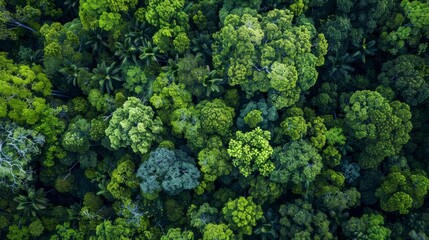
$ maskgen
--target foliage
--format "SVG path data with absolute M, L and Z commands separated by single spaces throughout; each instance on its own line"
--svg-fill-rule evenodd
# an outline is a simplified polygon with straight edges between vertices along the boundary
M 280 125 L 282 129 L 284 134 L 291 138 L 293 140 L 298 140 L 302 138 L 307 132 L 307 124 L 305 120 L 302 116 L 296 116 L 292 117 L 288 117 L 283 120 Z
M 44 39 L 44 56 L 43 60 L 45 71 L 49 77 L 56 76 L 58 70 L 66 77 L 67 83 L 75 85 L 79 84 L 78 78 L 83 73 L 80 71 L 85 64 L 91 60 L 92 57 L 80 51 L 81 45 L 85 39 L 81 37 L 85 35 L 81 21 L 76 19 L 63 25 L 59 22 L 55 22 L 50 24 L 45 24 L 39 29 Z
M 134 163 L 130 160 L 126 159 L 118 165 L 116 169 L 112 171 L 111 179 L 107 186 L 107 190 L 111 193 L 113 197 L 123 200 L 131 198 L 131 192 L 133 189 L 138 187 L 138 180 L 135 175 L 135 167 Z
M 428 173 L 429 135 L 429 2 L 425 0 L 252 0 L 248 1 L 218 0 L 187 1 L 183 0 L 0 0 L 0 239 L 96 240 L 101 239 L 247 239 L 429 239 Z
M 296 141 L 293 141 L 281 147 L 275 149 L 272 158 L 275 166 L 275 170 L 271 172 L 270 179 L 275 182 L 282 184 L 290 184 L 294 186 L 298 186 L 303 189 L 306 189 L 310 183 L 312 183 L 320 172 L 323 166 L 321 156 L 318 154 L 317 149 L 305 140 L 300 140 Z
M 45 142 L 44 136 L 34 130 L 30 130 L 20 127 L 13 123 L 7 122 L 1 122 L 0 127 L 0 181 L 4 184 L 10 185 L 12 187 L 23 187 L 26 181 L 31 179 L 31 171 L 28 167 L 29 163 L 31 162 L 33 157 L 41 153 L 41 149 Z
M 119 36 L 120 33 L 123 27 L 123 22 L 124 20 L 121 13 L 127 13 L 131 9 L 135 8 L 138 2 L 137 0 L 123 0 L 119 1 L 105 0 L 98 1 L 94 0 L 79 0 L 79 17 L 85 29 L 95 30 L 98 28 L 108 31 L 112 31 L 114 36 Z
M 358 218 L 353 217 L 344 224 L 343 231 L 346 236 L 351 238 L 374 239 L 389 239 L 391 232 L 391 230 L 383 226 L 384 224 L 384 220 L 382 216 L 377 214 L 364 214 L 362 217 Z
M 158 193 L 162 190 L 166 191 L 169 195 L 175 195 L 184 190 L 189 190 L 195 188 L 198 184 L 198 180 L 200 173 L 194 164 L 194 160 L 181 150 L 170 150 L 163 148 L 157 148 L 155 151 L 151 152 L 148 160 L 142 163 L 137 171 L 137 175 L 141 180 L 140 187 L 143 193 L 149 198 L 156 197 Z
M 262 211 L 260 206 L 254 203 L 252 197 L 240 197 L 233 200 L 228 201 L 225 205 L 222 210 L 223 215 L 225 219 L 231 228 L 239 233 L 247 235 L 251 235 L 253 226 L 256 226 L 256 222 L 262 217 Z
M 158 30 L 153 37 L 154 43 L 160 48 L 161 52 L 173 51 L 184 52 L 189 48 L 190 41 L 186 33 L 189 27 L 188 22 L 188 14 L 184 11 L 185 1 L 183 0 L 149 0 L 148 3 L 147 9 L 145 9 L 145 20 L 150 24 L 156 27 Z
M 218 134 L 224 137 L 228 133 L 230 128 L 233 124 L 233 118 L 235 114 L 233 108 L 227 106 L 222 100 L 218 99 L 214 99 L 213 101 L 207 102 L 203 101 L 198 105 L 196 107 L 200 112 L 201 127 L 204 132 L 208 134 Z
M 319 210 L 314 209 L 312 205 L 303 201 L 300 198 L 293 203 L 284 204 L 280 206 L 279 212 L 281 217 L 279 221 L 281 225 L 280 231 L 280 235 L 285 238 L 292 239 L 331 239 L 334 237 L 330 231 L 330 222 L 328 219 L 327 215 Z
M 280 184 L 271 181 L 267 178 L 265 178 L 261 176 L 257 176 L 256 178 L 251 179 L 250 184 L 249 192 L 250 196 L 252 196 L 256 203 L 262 204 L 266 202 L 273 202 L 282 195 L 283 191 L 283 190 Z
M 105 62 L 101 63 L 96 66 L 98 67 L 93 69 L 94 76 L 93 74 L 92 79 L 92 80 L 99 83 L 101 92 L 102 91 L 107 91 L 105 92 L 110 93 L 115 89 L 114 84 L 115 82 L 119 82 L 123 81 L 118 75 L 121 69 L 120 68 L 115 66 L 117 62 L 114 62 L 108 66 L 107 66 Z
M 89 140 L 89 136 L 90 124 L 86 119 L 82 118 L 78 118 L 76 121 L 70 124 L 67 130 L 64 134 L 62 141 L 62 145 L 66 151 L 77 152 L 82 154 L 88 151 L 90 146 Z
M 49 199 L 45 198 L 45 194 L 44 189 L 40 189 L 36 190 L 34 188 L 30 188 L 26 190 L 27 194 L 20 195 L 14 198 L 14 201 L 16 201 L 18 205 L 17 205 L 16 209 L 21 212 L 22 212 L 22 216 L 25 218 L 34 217 L 43 210 L 47 208 L 48 200 Z
M 408 170 L 402 172 L 394 170 L 396 171 L 390 173 L 384 180 L 376 192 L 376 196 L 380 198 L 380 206 L 382 210 L 389 212 L 397 211 L 401 214 L 405 214 L 409 212 L 410 209 L 420 208 L 423 204 L 424 198 L 427 194 L 429 189 L 429 179 L 420 173 L 416 172 L 411 172 Z
M 236 131 L 236 137 L 230 140 L 229 144 L 228 151 L 229 156 L 233 158 L 233 165 L 238 168 L 243 176 L 247 177 L 255 171 L 259 171 L 261 175 L 268 176 L 274 169 L 274 165 L 269 159 L 269 158 L 273 152 L 273 150 L 269 142 L 271 138 L 270 133 L 261 129 L 258 127 L 250 132 L 244 133 L 240 131 Z
M 366 90 L 355 92 L 350 98 L 349 102 L 344 108 L 345 114 L 345 121 L 351 136 L 357 139 L 362 152 L 359 157 L 359 163 L 362 168 L 371 168 L 375 167 L 386 157 L 399 153 L 402 147 L 409 139 L 408 134 L 412 127 L 410 120 L 411 116 L 409 105 L 396 101 L 389 103 L 386 99 L 377 92 Z
M 270 123 L 274 122 L 278 119 L 278 115 L 277 110 L 272 104 L 267 103 L 265 99 L 262 99 L 257 102 L 253 101 L 251 101 L 240 110 L 240 113 L 237 119 L 237 123 L 236 124 L 239 129 L 241 129 L 245 128 L 245 122 L 248 126 L 249 125 L 245 120 L 245 119 L 249 114 L 250 112 L 255 111 L 259 111 L 262 118 L 262 120 L 257 123 L 255 127 L 260 126 L 263 130 L 268 129 Z
M 394 60 L 387 62 L 383 65 L 382 72 L 378 78 L 383 85 L 391 87 L 395 93 L 398 93 L 400 99 L 411 106 L 415 106 L 420 104 L 426 100 L 429 96 L 429 90 L 428 81 L 429 73 L 425 66 L 424 60 L 418 56 L 412 55 L 402 55 Z
M 228 154 L 227 150 L 224 146 L 220 137 L 214 136 L 207 141 L 207 147 L 201 150 L 198 154 L 198 163 L 200 167 L 201 172 L 203 173 L 204 181 L 209 182 L 213 182 L 219 177 L 227 175 L 232 172 L 232 165 L 230 162 L 230 158 Z
M 192 206 L 188 209 L 188 215 L 190 218 L 190 225 L 200 230 L 207 228 L 208 224 L 212 224 L 216 222 L 218 213 L 218 211 L 216 208 L 212 207 L 207 203 L 204 203 L 204 204 L 198 207 L 194 205 L 190 205 Z
M 239 85 L 246 93 L 248 97 L 253 96 L 257 91 L 268 92 L 269 100 L 277 109 L 288 107 L 297 102 L 302 91 L 306 91 L 315 84 L 317 76 L 316 66 L 323 63 L 324 50 L 316 50 L 319 56 L 312 54 L 312 42 L 316 35 L 315 27 L 305 19 L 300 19 L 300 24 L 293 24 L 293 14 L 288 10 L 275 9 L 260 17 L 245 13 L 241 15 L 231 14 L 227 16 L 220 31 L 214 34 L 213 55 L 213 64 L 228 81 L 231 86 Z M 316 43 L 315 49 L 324 48 L 328 45 Z M 286 39 L 284 35 L 291 36 Z M 323 34 L 318 35 L 323 39 Z
M 182 232 L 183 231 L 179 228 L 170 228 L 166 234 L 161 237 L 161 240 L 172 240 L 179 239 L 192 240 L 194 239 L 194 235 L 192 231 L 186 230 Z
M 163 129 L 161 120 L 157 117 L 155 115 L 151 107 L 145 105 L 137 98 L 133 97 L 129 97 L 125 103 L 112 114 L 112 118 L 110 119 L 108 128 L 105 131 L 106 135 L 109 139 L 112 148 L 117 149 L 130 146 L 134 152 L 144 154 L 148 152 L 152 144 L 156 140 L 157 135 L 161 133 Z
M 216 224 L 210 223 L 208 224 L 207 224 L 204 230 L 203 240 L 213 240 L 217 239 L 222 240 L 229 240 L 234 239 L 234 235 L 233 233 L 226 224 Z
M 6 53 L 0 53 L 0 74 L 1 78 L 0 83 L 2 87 L 0 90 L 0 118 L 8 117 L 13 121 L 22 124 L 26 124 L 33 125 L 39 121 L 43 112 L 48 108 L 45 97 L 50 94 L 52 85 L 49 80 L 43 72 L 41 67 L 36 65 L 32 67 L 25 65 L 16 64 L 7 58 Z

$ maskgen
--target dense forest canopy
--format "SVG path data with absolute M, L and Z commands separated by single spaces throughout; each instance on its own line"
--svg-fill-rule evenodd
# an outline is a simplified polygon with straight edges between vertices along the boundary
M 293 239 L 300 240 L 323 239 L 396 239 L 429 240 L 429 162 L 429 0 L 255 0 L 245 1 L 223 0 L 0 0 L 0 239 L 21 240 L 40 239 L 61 240 L 152 239 L 173 240 Z

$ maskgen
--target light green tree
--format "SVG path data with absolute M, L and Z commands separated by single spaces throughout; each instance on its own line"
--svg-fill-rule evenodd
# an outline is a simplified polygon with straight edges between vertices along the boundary
M 252 234 L 252 230 L 258 220 L 262 218 L 263 214 L 262 210 L 260 206 L 254 203 L 252 197 L 240 197 L 233 200 L 230 199 L 225 205 L 222 210 L 223 215 L 226 221 L 231 229 L 236 231 L 240 234 L 250 235 Z
M 269 158 L 273 152 L 273 149 L 270 144 L 269 141 L 271 138 L 270 132 L 262 130 L 262 129 L 258 127 L 250 132 L 243 133 L 242 131 L 237 131 L 234 138 L 230 140 L 228 150 L 228 154 L 232 157 L 233 165 L 239 169 L 241 174 L 246 177 L 253 173 L 257 171 L 264 176 L 268 176 L 274 169 L 274 165 L 269 159 Z
M 124 147 L 130 147 L 134 152 L 144 154 L 148 152 L 152 144 L 163 130 L 161 119 L 157 118 L 151 107 L 145 105 L 137 98 L 133 97 L 129 97 L 125 103 L 112 114 L 112 118 L 110 119 L 108 128 L 105 131 L 106 135 L 109 139 L 112 148 L 117 149 Z
M 246 93 L 249 98 L 258 92 L 267 92 L 269 101 L 278 109 L 291 106 L 298 101 L 302 92 L 306 91 L 315 84 L 318 74 L 315 67 L 324 64 L 324 56 L 327 52 L 327 42 L 322 34 L 317 34 L 315 28 L 308 19 L 302 18 L 295 22 L 293 13 L 288 10 L 274 9 L 261 16 L 250 12 L 232 13 L 225 18 L 223 26 L 213 37 L 215 41 L 213 45 L 213 63 L 215 67 L 231 86 L 239 85 Z

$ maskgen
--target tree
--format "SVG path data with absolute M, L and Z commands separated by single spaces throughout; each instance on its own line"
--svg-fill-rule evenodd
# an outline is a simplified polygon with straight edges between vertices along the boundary
M 272 104 L 268 103 L 267 103 L 265 99 L 261 99 L 257 102 L 253 101 L 249 101 L 240 111 L 240 113 L 237 119 L 236 125 L 240 130 L 245 129 L 245 122 L 248 126 L 249 125 L 245 120 L 249 113 L 253 111 L 260 111 L 261 113 L 262 121 L 261 121 L 256 125 L 265 130 L 266 130 L 278 119 L 278 115 L 277 110 Z
M 198 111 L 193 107 L 187 108 L 181 108 L 174 111 L 170 116 L 172 130 L 173 134 L 180 137 L 182 136 L 188 141 L 188 145 L 193 149 L 199 149 L 203 148 L 207 137 L 202 133 L 201 126 L 201 122 Z
M 389 212 L 393 212 L 397 211 L 401 214 L 407 214 L 410 210 L 419 208 L 423 205 L 424 199 L 428 192 L 429 188 L 429 179 L 425 176 L 418 172 L 413 172 L 406 170 L 401 172 L 396 169 L 394 169 L 384 180 L 376 192 L 376 196 L 380 199 L 380 206 L 382 210 Z
M 150 24 L 156 27 L 159 30 L 154 34 L 153 39 L 154 43 L 160 48 L 161 52 L 165 53 L 169 51 L 185 52 L 189 47 L 190 41 L 186 33 L 189 27 L 188 22 L 188 15 L 184 10 L 185 4 L 185 0 L 149 0 L 147 8 L 145 10 L 145 20 Z
M 320 173 L 323 166 L 322 162 L 322 158 L 318 153 L 317 149 L 305 140 L 300 140 L 296 141 L 293 141 L 275 149 L 272 158 L 275 166 L 275 170 L 271 172 L 270 179 L 275 182 L 282 184 L 289 184 L 304 190 L 308 188 L 309 184 L 313 182 Z
M 200 169 L 203 174 L 203 182 L 210 183 L 214 182 L 218 177 L 225 176 L 231 173 L 233 167 L 230 162 L 230 158 L 221 138 L 217 136 L 214 136 L 207 140 L 207 147 L 201 150 L 198 154 L 198 162 Z
M 30 238 L 28 227 L 25 226 L 21 227 L 21 228 L 16 225 L 12 225 L 10 226 L 9 227 L 9 233 L 7 234 L 7 238 L 10 240 L 29 240 Z
M 188 219 L 186 215 L 185 209 L 183 209 L 187 206 L 182 205 L 177 201 L 173 199 L 167 199 L 163 204 L 164 211 L 166 216 L 165 216 L 169 222 L 173 223 L 176 225 L 183 225 Z
M 130 239 L 133 237 L 134 233 L 135 230 L 130 227 L 126 222 L 125 219 L 121 218 L 117 218 L 114 222 L 107 220 L 104 221 L 96 227 L 96 237 L 92 237 L 91 240 L 104 240 L 125 239 Z
M 38 219 L 30 223 L 29 227 L 29 231 L 30 235 L 34 237 L 38 237 L 43 234 L 44 228 L 40 220 Z
M 138 66 L 129 66 L 128 68 L 124 68 L 123 72 L 125 73 L 125 78 L 123 87 L 132 93 L 138 96 L 144 97 L 145 100 L 148 101 L 152 94 L 152 85 L 153 81 L 150 77 L 146 76 L 146 74 L 142 68 Z
M 319 210 L 314 209 L 310 203 L 306 202 L 301 199 L 296 199 L 293 203 L 289 203 L 281 205 L 279 210 L 280 218 L 279 222 L 281 226 L 280 230 L 280 234 L 282 238 L 293 239 L 333 239 L 330 227 L 332 226 L 326 214 Z
M 137 98 L 133 97 L 129 97 L 125 103 L 113 113 L 108 127 L 105 131 L 106 135 L 109 139 L 112 148 L 117 149 L 130 146 L 134 152 L 144 154 L 148 152 L 152 144 L 163 130 L 162 123 L 160 119 L 156 117 L 151 107 L 145 105 Z
M 343 211 L 352 207 L 360 205 L 361 193 L 354 187 L 349 189 L 341 190 L 333 188 L 328 190 L 321 193 L 317 200 L 317 204 L 319 205 L 320 209 L 322 209 L 326 212 L 329 212 L 332 216 L 338 218 L 336 219 L 341 219 L 343 216 Z
M 39 9 L 31 7 L 31 5 L 26 5 L 25 7 L 19 6 L 14 6 L 16 11 L 15 13 L 8 10 L 11 8 L 8 3 L 3 0 L 0 1 L 0 40 L 9 40 L 7 39 L 17 40 L 20 36 L 19 29 L 22 28 L 31 32 L 36 32 L 36 30 L 26 24 L 28 23 L 32 23 L 40 17 L 41 13 Z
M 119 104 L 114 97 L 106 93 L 104 94 L 98 89 L 91 89 L 88 96 L 88 101 L 92 107 L 93 107 L 99 112 L 105 114 L 109 114 L 113 112 L 117 107 L 120 107 L 117 105 L 121 105 L 123 102 Z M 119 93 L 115 95 L 117 96 L 121 93 Z
M 234 235 L 232 230 L 227 225 L 223 223 L 220 224 L 208 223 L 204 229 L 203 236 L 203 240 L 230 240 L 234 239 Z
M 204 230 L 207 226 L 209 224 L 213 224 L 217 222 L 218 218 L 218 211 L 216 208 L 212 207 L 207 203 L 203 203 L 202 205 L 198 207 L 198 206 L 192 204 L 189 208 L 187 214 L 189 216 L 190 220 L 190 226 L 194 227 L 200 230 L 200 231 Z
M 297 102 L 302 92 L 307 90 L 315 84 L 318 74 L 315 68 L 323 63 L 323 56 L 326 52 L 327 45 L 322 43 L 323 34 L 316 35 L 315 27 L 305 18 L 300 18 L 296 25 L 292 23 L 294 16 L 289 10 L 281 10 L 275 9 L 265 14 L 261 17 L 253 13 L 231 14 L 226 17 L 222 28 L 213 37 L 215 41 L 213 45 L 213 65 L 231 86 L 240 85 L 250 99 L 257 92 L 268 92 L 268 100 L 278 109 L 288 107 Z M 314 45 L 314 52 L 319 56 L 313 55 L 312 42 L 315 37 L 319 38 Z
M 223 100 L 219 99 L 215 99 L 212 101 L 203 101 L 199 103 L 196 107 L 200 114 L 201 127 L 204 132 L 208 134 L 218 134 L 222 136 L 226 136 L 229 132 L 229 131 L 233 124 L 233 117 L 235 116 L 234 109 L 227 106 Z
M 295 116 L 291 117 L 288 117 L 283 120 L 280 125 L 284 134 L 291 138 L 293 140 L 298 140 L 302 138 L 307 133 L 307 129 L 308 125 L 304 118 L 301 116 Z
M 27 167 L 34 157 L 41 153 L 41 149 L 45 142 L 44 136 L 36 131 L 27 129 L 20 127 L 13 123 L 1 121 L 0 124 L 0 181 L 4 184 L 19 188 L 23 186 L 27 180 L 31 179 L 31 171 Z
M 318 89 L 318 94 L 316 94 L 312 97 L 311 102 L 312 104 L 315 108 L 319 112 L 323 114 L 329 114 L 333 112 L 334 112 L 338 105 L 337 101 L 338 101 L 337 84 L 336 84 L 332 82 L 324 82 Z
M 153 89 L 154 95 L 150 98 L 150 102 L 158 112 L 163 122 L 168 123 L 171 112 L 178 109 L 185 108 L 191 106 L 192 100 L 192 96 L 190 92 L 185 89 L 185 85 L 181 83 L 177 83 L 173 82 L 167 77 L 166 73 L 161 73 L 155 80 L 153 84 Z
M 354 238 L 375 240 L 378 239 L 382 240 L 390 238 L 391 230 L 384 226 L 384 219 L 382 215 L 376 214 L 365 214 L 359 218 L 353 217 L 343 224 L 343 231 L 344 235 L 348 238 Z
M 71 226 L 70 222 L 66 222 L 62 224 L 59 224 L 55 227 L 57 231 L 56 232 L 56 233 L 52 235 L 50 239 L 53 240 L 83 240 L 85 236 L 84 233 L 71 227 Z
M 94 75 L 92 76 L 92 80 L 99 83 L 101 92 L 105 92 L 104 91 L 110 94 L 111 92 L 115 90 L 115 83 L 124 81 L 119 76 L 119 74 L 121 70 L 120 66 L 115 66 L 116 62 L 111 63 L 108 67 L 104 61 L 100 63 L 93 70 Z
M 104 117 L 99 117 L 91 120 L 91 128 L 89 132 L 90 138 L 93 141 L 99 141 L 106 136 L 105 134 L 105 130 L 106 130 L 108 126 L 108 122 L 107 122 L 102 118 Z
M 30 68 L 30 67 L 26 65 L 14 64 L 13 61 L 8 59 L 5 53 L 0 53 L 0 84 L 3 88 L 0 88 L 0 118 L 8 117 L 10 119 L 19 124 L 26 124 L 33 125 L 39 121 L 42 114 L 47 108 L 45 97 L 51 93 L 51 84 L 49 80 L 42 71 L 41 67 L 36 65 Z
M 170 228 L 166 234 L 161 237 L 161 240 L 174 240 L 178 239 L 189 240 L 194 240 L 194 234 L 192 231 L 188 230 L 183 231 L 179 228 Z
M 257 176 L 257 177 L 250 180 L 250 184 L 249 193 L 257 204 L 271 203 L 275 202 L 275 200 L 279 198 L 283 192 L 283 189 L 281 185 L 277 183 L 271 181 L 267 178 L 261 176 Z
M 22 212 L 22 216 L 25 218 L 36 217 L 39 212 L 47 208 L 48 200 L 45 196 L 45 193 L 43 188 L 37 190 L 37 191 L 33 188 L 29 188 L 26 190 L 28 194 L 22 195 L 20 195 L 14 198 L 14 201 L 18 203 L 18 206 L 15 208 L 19 211 Z
M 429 6 L 428 2 L 403 0 L 401 3 L 401 6 L 407 14 L 407 17 L 413 25 L 414 26 L 420 29 L 422 29 L 423 33 L 425 33 L 426 37 L 429 37 L 429 25 L 428 14 Z
M 148 199 L 155 198 L 162 189 L 170 195 L 176 195 L 185 190 L 189 190 L 195 188 L 198 184 L 198 179 L 200 175 L 199 171 L 195 166 L 194 160 L 181 150 L 170 150 L 163 148 L 157 148 L 155 151 L 151 152 L 148 160 L 142 163 L 137 171 L 137 176 L 141 181 L 140 186 L 141 190 Z
M 243 176 L 247 177 L 255 171 L 259 171 L 261 175 L 268 176 L 274 169 L 274 164 L 268 159 L 274 151 L 269 142 L 271 138 L 270 133 L 258 127 L 250 132 L 244 133 L 240 131 L 236 131 L 235 138 L 231 139 L 229 143 L 228 152 L 229 156 L 233 158 L 233 165 L 238 168 Z
M 408 134 L 412 127 L 410 120 L 411 116 L 409 105 L 396 101 L 390 103 L 377 92 L 366 90 L 362 91 L 357 91 L 351 96 L 348 104 L 344 106 L 345 116 L 345 123 L 347 127 L 346 131 L 349 135 L 358 140 L 357 145 L 362 151 L 359 155 L 359 165 L 363 168 L 375 168 L 387 157 L 399 153 L 402 147 L 410 138 Z
M 107 31 L 112 31 L 115 37 L 119 37 L 120 34 L 124 27 L 124 19 L 122 18 L 122 14 L 127 14 L 130 10 L 135 8 L 138 2 L 137 0 L 122 0 L 118 1 L 106 0 L 79 0 L 79 17 L 85 29 L 94 30 L 100 28 Z
M 82 118 L 78 118 L 70 124 L 67 130 L 63 135 L 62 144 L 65 150 L 73 152 L 77 152 L 82 154 L 88 151 L 90 146 L 89 132 L 90 130 L 90 123 L 86 119 Z
M 240 197 L 233 200 L 230 199 L 225 205 L 222 210 L 224 218 L 232 230 L 236 231 L 240 234 L 251 235 L 252 233 L 252 227 L 256 226 L 256 222 L 261 218 L 263 214 L 262 210 L 260 206 L 254 203 L 252 197 Z
M 186 88 L 194 95 L 200 98 L 208 97 L 213 94 L 220 92 L 223 89 L 221 84 L 225 81 L 220 77 L 216 70 L 211 70 L 209 66 L 205 64 L 204 60 L 202 59 L 202 55 L 199 53 L 195 55 L 190 54 L 186 54 L 185 57 L 178 59 L 176 66 L 177 66 L 177 77 L 175 78 L 177 82 L 185 84 Z
M 92 57 L 87 52 L 80 50 L 82 49 L 82 45 L 86 40 L 87 33 L 83 28 L 81 21 L 78 19 L 74 20 L 64 24 L 64 25 L 58 22 L 54 22 L 50 24 L 44 24 L 40 29 L 44 46 L 44 56 L 43 61 L 46 74 L 51 78 L 58 76 L 58 72 L 62 73 L 69 84 L 77 85 L 83 87 L 80 83 L 79 78 L 84 75 L 85 65 L 91 63 Z
M 124 157 L 122 162 L 118 164 L 117 168 L 112 171 L 111 175 L 111 179 L 107 186 L 107 190 L 117 199 L 123 200 L 131 198 L 131 194 L 134 189 L 138 188 L 138 180 L 135 174 L 135 166 L 133 162 L 128 157 Z
M 259 110 L 252 110 L 244 117 L 244 121 L 250 128 L 254 128 L 258 126 L 257 125 L 263 121 L 262 112 Z
M 429 73 L 425 69 L 425 63 L 423 59 L 414 55 L 401 55 L 394 60 L 384 63 L 381 74 L 378 77 L 379 81 L 384 85 L 392 88 L 401 101 L 403 101 L 411 106 L 417 106 L 424 102 L 429 96 L 429 83 L 428 85 Z

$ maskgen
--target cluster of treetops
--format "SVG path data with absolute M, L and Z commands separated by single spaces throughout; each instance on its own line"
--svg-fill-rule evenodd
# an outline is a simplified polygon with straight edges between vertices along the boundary
M 325 240 L 334 239 L 405 239 L 420 240 L 429 239 L 428 164 L 429 145 L 429 0 L 198 0 L 0 0 L 0 238 L 14 240 L 45 239 L 55 240 L 178 239 L 196 240 L 269 239 Z

